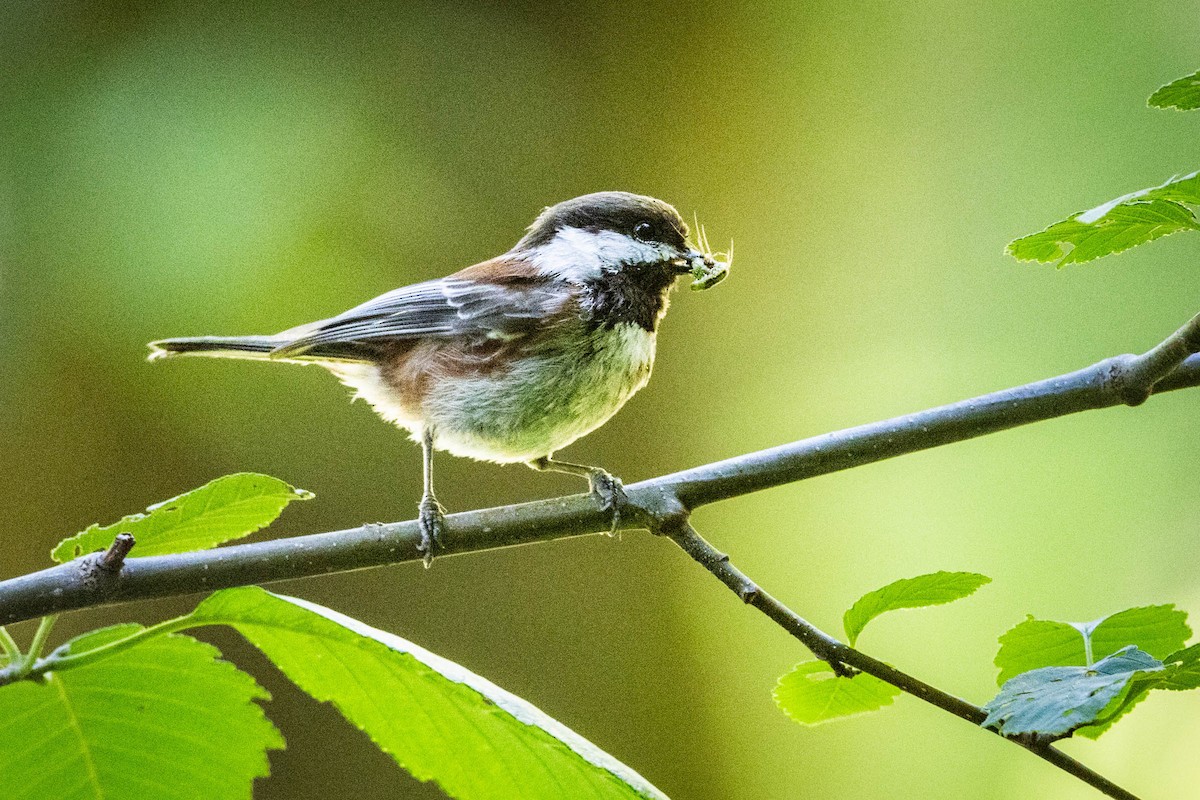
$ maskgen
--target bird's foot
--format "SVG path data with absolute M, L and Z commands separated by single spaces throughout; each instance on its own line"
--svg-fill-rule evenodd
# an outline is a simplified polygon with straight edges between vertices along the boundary
M 417 548 L 423 553 L 423 566 L 428 569 L 431 565 L 433 560 L 435 547 L 443 547 L 441 538 L 445 525 L 445 510 L 432 494 L 427 494 L 422 499 L 419 505 L 419 515 L 418 520 L 421 533 L 421 540 Z
M 595 467 L 589 474 L 590 493 L 602 511 L 610 511 L 612 516 L 611 527 L 609 531 L 610 536 L 615 535 L 621 521 L 622 509 L 629 502 L 621 481 L 610 473 Z

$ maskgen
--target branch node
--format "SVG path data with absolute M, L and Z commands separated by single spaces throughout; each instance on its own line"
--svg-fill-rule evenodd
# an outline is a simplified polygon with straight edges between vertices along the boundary
M 1106 359 L 1101 365 L 1104 390 L 1118 398 L 1123 404 L 1134 407 L 1142 404 L 1151 396 L 1154 384 L 1146 379 L 1139 368 L 1142 364 L 1142 358 L 1133 354 L 1123 354 Z
M 840 660 L 835 656 L 827 654 L 815 653 L 819 658 L 827 663 L 836 676 L 844 678 L 852 678 L 861 673 L 860 670 Z
M 671 536 L 687 527 L 691 512 L 672 489 L 664 487 L 661 491 L 655 493 L 646 498 L 640 498 L 636 506 L 652 534 Z
M 126 557 L 136 543 L 135 537 L 129 533 L 119 533 L 108 549 L 101 554 L 98 563 L 98 567 L 107 571 L 116 572 L 120 570 Z
M 1033 751 L 1041 751 L 1047 749 L 1052 743 L 1066 737 L 1060 736 L 1051 736 L 1033 731 L 1012 736 L 1001 736 L 1016 742 L 1022 746 Z
M 135 544 L 135 539 L 130 533 L 122 533 L 117 535 L 107 550 L 80 558 L 77 562 L 78 577 L 85 589 L 97 593 L 106 593 L 114 587 L 124 565 L 126 557 Z
M 748 605 L 753 604 L 759 596 L 761 590 L 755 583 L 747 579 L 737 591 L 737 593 L 742 602 Z M 722 560 L 727 562 L 730 558 L 724 554 Z
M 1150 350 L 1140 355 L 1128 354 L 1114 357 L 1102 363 L 1104 388 L 1113 393 L 1126 405 L 1138 406 L 1147 400 L 1160 382 L 1177 371 L 1188 358 L 1200 350 L 1200 313 L 1171 335 Z

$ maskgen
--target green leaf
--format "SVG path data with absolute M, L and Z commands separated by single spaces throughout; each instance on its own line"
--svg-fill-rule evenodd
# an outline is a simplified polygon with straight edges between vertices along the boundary
M 852 647 L 866 624 L 879 615 L 892 610 L 923 607 L 948 603 L 967 596 L 992 580 L 979 573 L 942 571 L 910 578 L 901 579 L 864 595 L 844 614 L 844 625 L 849 641 Z
M 1001 685 L 1019 674 L 1035 669 L 1048 666 L 1083 665 L 1086 661 L 1083 639 L 1079 631 L 1067 623 L 1035 619 L 1029 615 L 1026 620 L 998 637 L 1001 646 L 993 662 L 1000 670 L 996 684 Z
M 1192 633 L 1186 623 L 1186 614 L 1169 604 L 1128 609 L 1088 623 L 1068 623 L 1028 618 L 999 637 L 1001 646 L 993 662 L 1001 669 L 996 682 L 1003 684 L 1017 675 L 1038 668 L 1052 666 L 1087 666 L 1090 645 L 1092 663 L 1131 644 L 1160 659 L 1182 647 Z
M 92 525 L 84 531 L 59 543 L 50 554 L 55 561 L 62 562 L 108 547 L 120 532 L 132 533 L 136 540 L 136 556 L 158 555 L 204 549 L 251 534 L 274 521 L 288 504 L 294 500 L 311 499 L 312 494 L 269 476 L 252 473 L 240 473 L 222 477 L 194 490 L 149 507 L 145 513 L 127 516 L 118 522 L 107 526 Z
M 1092 626 L 1090 634 L 1093 660 L 1099 659 L 1116 652 L 1124 646 L 1132 644 L 1160 660 L 1183 647 L 1193 632 L 1186 623 L 1187 613 L 1177 609 L 1173 604 L 1131 608 L 1087 624 Z
M 220 591 L 201 603 L 191 617 L 200 624 L 231 624 L 263 652 L 298 686 L 318 700 L 329 702 L 418 780 L 434 780 L 449 796 L 466 800 L 521 798 L 666 798 L 656 788 L 628 767 L 533 706 L 466 669 L 405 640 L 315 604 L 249 587 Z
M 27 680 L 0 687 L 0 771 L 4 800 L 76 800 L 154 798 L 158 800 L 251 799 L 254 778 L 269 774 L 266 750 L 285 746 L 281 736 L 254 701 L 270 697 L 251 677 L 218 658 L 216 648 L 182 635 L 158 637 L 93 664 L 47 674 L 42 681 Z M 138 631 L 139 625 L 121 625 L 92 632 L 69 642 L 70 652 L 81 652 Z
M 1046 667 L 1026 672 L 1006 682 L 994 699 L 984 706 L 987 716 L 982 725 L 1009 737 L 1033 734 L 1052 739 L 1061 738 L 1086 725 L 1096 723 L 1107 711 L 1114 714 L 1113 704 L 1132 681 L 1163 669 L 1162 663 L 1148 654 L 1131 645 L 1089 667 Z
M 850 678 L 834 675 L 829 665 L 821 660 L 801 663 L 780 678 L 774 693 L 775 702 L 790 718 L 803 724 L 812 725 L 839 718 L 873 711 L 892 703 L 901 690 L 869 674 L 859 673 Z
M 1157 688 L 1178 691 L 1189 690 L 1200 688 L 1200 644 L 1195 644 L 1191 646 L 1166 656 L 1163 660 L 1166 665 L 1165 673 L 1162 681 Z
M 1046 263 L 1054 262 L 1059 268 L 1071 263 L 1080 263 L 1117 253 L 1179 231 L 1200 229 L 1200 225 L 1191 211 L 1175 199 L 1163 199 L 1155 193 L 1162 189 L 1164 195 L 1174 194 L 1164 186 L 1136 192 L 1054 224 L 1043 231 L 1014 240 L 1008 245 L 1006 252 L 1019 260 Z M 1180 180 L 1193 181 L 1196 177 L 1196 172 Z
M 1182 111 L 1193 110 L 1200 108 L 1200 71 L 1178 79 L 1157 89 L 1148 100 L 1148 106 L 1165 109 L 1174 108 Z

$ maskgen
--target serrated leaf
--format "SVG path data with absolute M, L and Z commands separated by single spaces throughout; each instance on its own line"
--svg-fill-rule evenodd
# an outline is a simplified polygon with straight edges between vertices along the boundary
M 1131 643 L 1159 660 L 1183 647 L 1192 633 L 1186 622 L 1188 615 L 1171 604 L 1158 605 L 1132 608 L 1113 614 L 1094 623 L 1090 636 L 1093 659 L 1100 659 Z
M 1165 187 L 1157 187 L 1132 194 L 1054 224 L 1040 232 L 1016 239 L 1007 246 L 1006 252 L 1019 260 L 1056 264 L 1059 268 L 1072 263 L 1080 263 L 1121 252 L 1167 235 L 1185 230 L 1200 230 L 1200 225 L 1191 211 L 1175 200 L 1153 198 L 1153 193 Z
M 159 637 L 89 665 L 47 674 L 43 681 L 20 681 L 0 688 L 0 779 L 4 800 L 96 800 L 142 800 L 199 800 L 251 798 L 254 778 L 269 774 L 266 750 L 284 747 L 282 737 L 254 701 L 270 697 L 252 678 L 221 659 L 215 647 L 181 635 Z M 70 642 L 70 652 L 80 652 L 138 631 L 138 625 L 120 625 L 87 634 Z
M 1193 110 L 1200 108 L 1200 71 L 1190 75 L 1180 78 L 1157 89 L 1148 100 L 1148 106 L 1165 109 L 1174 108 L 1182 111 Z
M 270 476 L 253 473 L 239 473 L 222 477 L 194 490 L 149 507 L 145 513 L 129 515 L 116 523 L 104 526 L 94 524 L 81 533 L 63 540 L 52 550 L 51 557 L 58 562 L 68 561 L 84 554 L 107 548 L 119 533 L 128 532 L 136 538 L 136 556 L 158 555 L 204 549 L 251 534 L 273 522 L 287 505 L 294 500 L 310 499 L 314 495 Z
M 1009 737 L 1034 734 L 1050 738 L 1061 738 L 1080 728 L 1097 722 L 1132 680 L 1150 675 L 1162 669 L 1162 663 L 1148 654 L 1131 645 L 1089 667 L 1046 667 L 1023 673 L 1006 682 L 994 699 L 984 706 L 987 716 L 982 725 Z
M 1031 616 L 998 638 L 1001 645 L 993 663 L 1001 669 L 996 682 L 1003 684 L 1017 675 L 1038 668 L 1052 666 L 1086 666 L 1088 662 L 1089 642 L 1093 662 L 1115 652 L 1126 645 L 1135 645 L 1158 659 L 1182 647 L 1192 633 L 1186 624 L 1186 614 L 1169 604 L 1128 609 L 1088 623 L 1069 623 L 1035 619 Z
M 463 800 L 487 800 L 579 797 L 594 798 L 666 798 L 655 787 L 631 769 L 535 707 L 460 666 L 403 639 L 304 600 L 275 595 L 256 587 L 222 590 L 201 603 L 191 617 L 199 623 L 232 625 L 269 657 L 294 683 L 318 700 L 332 702 L 340 712 L 417 779 L 436 782 L 449 796 Z
M 993 662 L 1000 670 L 996 684 L 1001 685 L 1019 674 L 1035 669 L 1048 666 L 1082 665 L 1087 662 L 1082 636 L 1074 627 L 1066 623 L 1035 619 L 1031 616 L 999 637 L 1001 646 Z
M 888 611 L 944 604 L 968 596 L 992 580 L 979 573 L 941 571 L 910 578 L 901 579 L 864 595 L 845 612 L 843 621 L 849 643 L 853 646 L 866 624 L 876 617 Z
M 892 703 L 901 690 L 869 674 L 860 673 L 848 678 L 835 675 L 827 663 L 820 661 L 802 662 L 780 678 L 774 693 L 775 703 L 794 721 L 809 725 L 876 710 Z

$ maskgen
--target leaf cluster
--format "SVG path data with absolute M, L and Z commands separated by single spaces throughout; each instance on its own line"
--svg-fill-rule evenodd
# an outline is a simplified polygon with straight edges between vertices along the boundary
M 1069 623 L 1029 618 L 1000 636 L 1001 647 L 995 659 L 1001 691 L 984 708 L 989 713 L 984 725 L 1006 736 L 1036 735 L 1050 741 L 1076 732 L 1088 738 L 1097 738 L 1155 689 L 1183 690 L 1200 688 L 1200 645 L 1185 646 L 1191 635 L 1186 613 L 1168 604 L 1127 609 L 1086 623 Z
M 1154 689 L 1179 691 L 1200 688 L 1200 644 L 1185 646 L 1191 635 L 1186 613 L 1169 604 L 1132 608 L 1081 624 L 1029 618 L 1003 634 L 995 661 L 1001 691 L 984 706 L 984 726 L 1008 737 L 1026 737 L 1048 742 L 1076 733 L 1094 739 L 1106 731 Z M 838 676 L 826 662 L 807 660 L 780 678 L 775 691 L 776 704 L 792 719 L 808 726 L 871 711 L 890 705 L 901 690 L 870 675 Z M 848 640 L 853 646 L 869 621 L 889 611 L 939 605 L 969 596 L 991 580 L 975 572 L 939 572 L 899 580 L 864 595 L 845 612 L 843 620 Z

